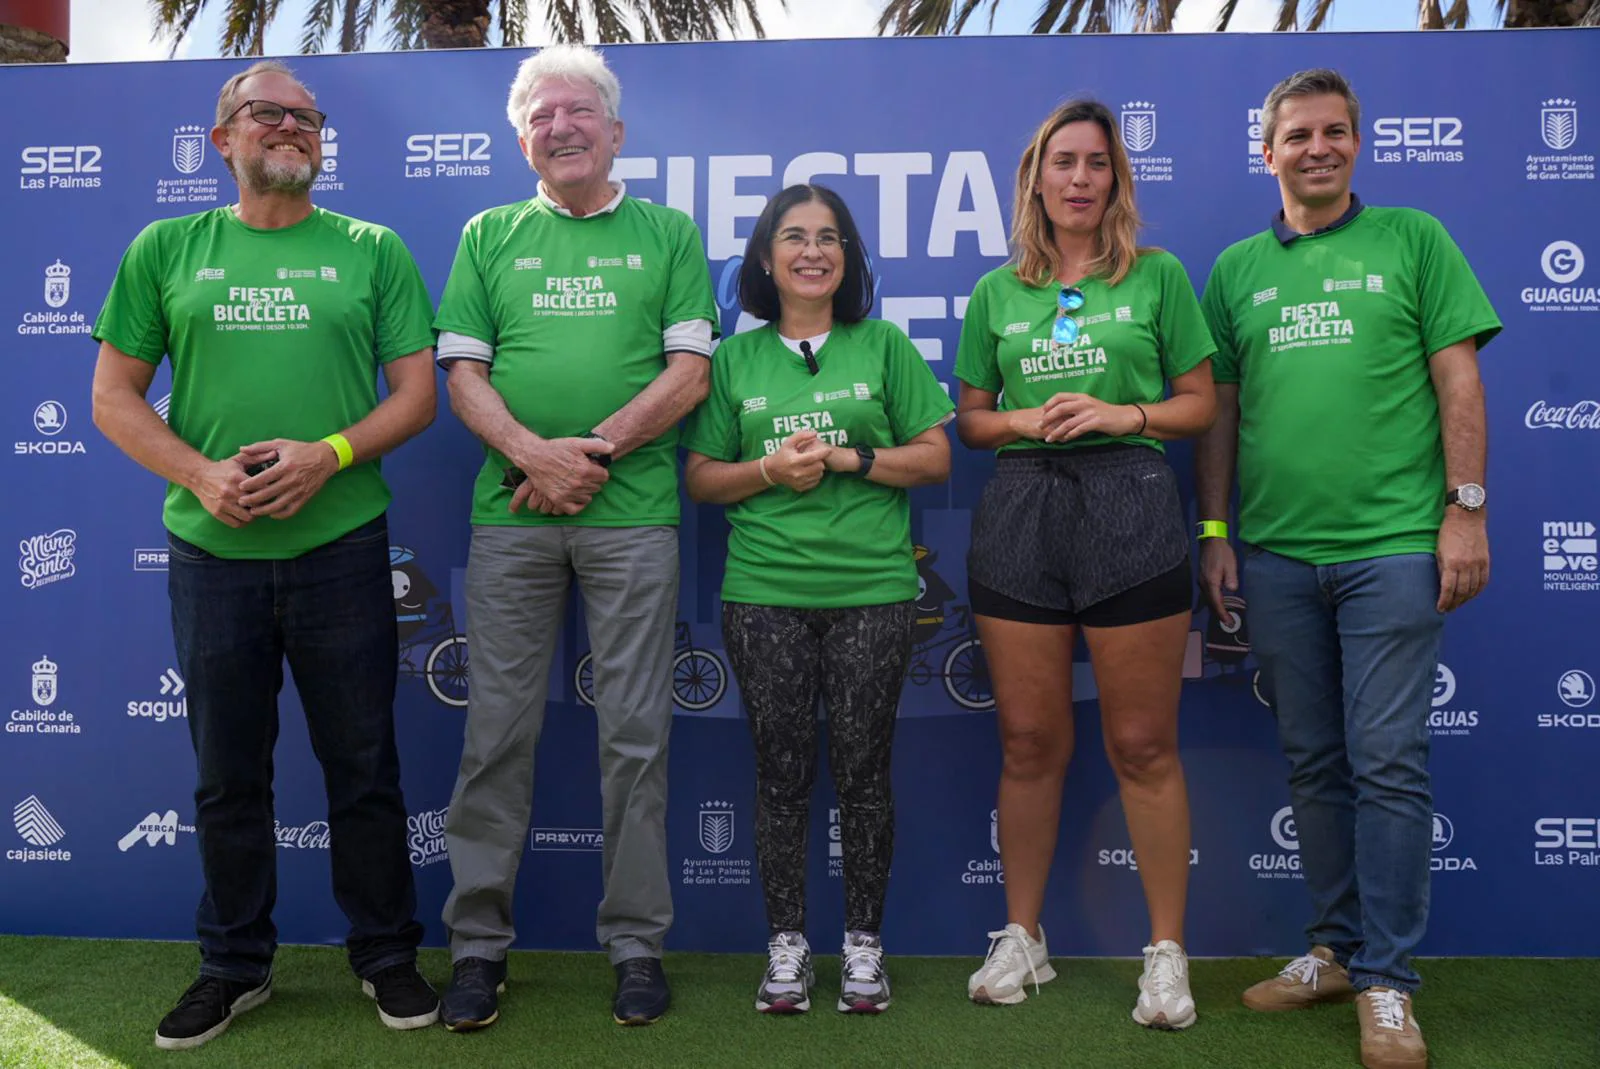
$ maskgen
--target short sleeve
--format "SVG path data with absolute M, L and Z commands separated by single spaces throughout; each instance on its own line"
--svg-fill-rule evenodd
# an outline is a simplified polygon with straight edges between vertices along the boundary
M 989 275 L 979 279 L 968 303 L 958 344 L 955 374 L 957 379 L 976 388 L 998 394 L 1002 389 L 1003 383 L 997 360 L 998 340 L 990 325 L 991 315 L 990 311 L 992 282 Z
M 732 363 L 725 354 L 712 362 L 711 386 L 708 396 L 688 417 L 680 443 L 686 450 L 702 454 L 714 460 L 732 462 L 740 458 L 739 426 L 730 381 Z
M 400 237 L 391 231 L 379 233 L 377 244 L 377 319 L 375 337 L 376 357 L 381 364 L 432 347 L 434 339 L 430 323 L 433 309 L 427 289 L 414 259 Z
M 661 327 L 663 331 L 677 324 L 699 320 L 711 322 L 713 338 L 720 336 L 719 318 L 705 253 L 699 230 L 693 220 L 681 213 L 676 213 L 680 218 L 674 231 L 666 296 L 663 302 Z
M 1224 284 L 1222 260 L 1219 256 L 1212 269 L 1205 287 L 1201 308 L 1216 349 L 1212 369 L 1214 382 L 1221 384 L 1237 384 L 1239 380 L 1239 356 Z
M 1192 370 L 1215 353 L 1217 349 L 1186 271 L 1176 257 L 1164 253 L 1160 258 L 1160 307 L 1158 319 L 1158 341 L 1164 376 L 1170 380 Z
M 1481 285 L 1476 278 L 1464 255 L 1441 223 L 1425 213 L 1417 213 L 1421 223 L 1417 244 L 1420 250 L 1417 283 L 1417 300 L 1425 355 L 1429 356 L 1468 338 L 1474 338 L 1480 350 L 1501 330 L 1502 325 Z
M 167 351 L 168 327 L 162 300 L 163 249 L 158 222 L 144 227 L 125 252 L 92 331 L 92 337 L 136 358 L 154 364 L 159 363 Z
M 886 349 L 884 374 L 886 411 L 895 445 L 903 444 L 927 430 L 943 423 L 954 410 L 954 404 L 920 352 L 901 329 L 894 324 L 883 323 L 883 338 Z
M 498 331 L 491 311 L 489 297 L 483 277 L 480 256 L 482 215 L 468 221 L 464 227 L 434 322 L 435 331 L 457 333 L 480 340 L 493 346 L 498 344 Z

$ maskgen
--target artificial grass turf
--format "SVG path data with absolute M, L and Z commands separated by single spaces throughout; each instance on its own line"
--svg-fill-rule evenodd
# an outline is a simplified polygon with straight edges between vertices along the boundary
M 0 1067 L 63 1069 L 76 1066 L 465 1067 L 743 1067 L 970 1066 L 994 1069 L 1029 1066 L 1272 1069 L 1360 1066 L 1354 1008 L 1346 1004 L 1271 1016 L 1246 1011 L 1237 998 L 1245 986 L 1272 973 L 1282 960 L 1246 959 L 1197 960 L 1191 973 L 1201 1021 L 1182 1034 L 1140 1029 L 1129 1017 L 1140 963 L 1126 960 L 1054 959 L 1061 977 L 1019 1007 L 977 1007 L 965 1000 L 965 983 L 978 958 L 889 958 L 895 1005 L 878 1019 L 835 1012 L 838 959 L 819 955 L 811 1013 L 778 1019 L 755 1013 L 752 1000 L 765 960 L 757 955 L 670 954 L 665 959 L 675 998 L 671 1014 L 649 1028 L 620 1028 L 609 1017 L 613 974 L 601 954 L 513 953 L 500 1022 L 483 1032 L 456 1036 L 436 1027 L 401 1034 L 384 1028 L 336 947 L 284 947 L 279 951 L 272 999 L 237 1019 L 227 1033 L 195 1052 L 162 1052 L 153 1047 L 154 1026 L 194 977 L 198 955 L 190 944 L 0 937 Z M 1427 985 L 1416 1006 L 1437 1069 L 1588 1069 L 1600 1065 L 1600 960 L 1448 959 L 1423 963 Z M 423 951 L 422 972 L 441 988 L 450 972 L 444 950 Z

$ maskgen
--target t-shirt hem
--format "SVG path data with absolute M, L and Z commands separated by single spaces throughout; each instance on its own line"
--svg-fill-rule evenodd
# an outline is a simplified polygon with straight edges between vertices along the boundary
M 893 604 L 916 599 L 917 591 L 914 584 L 900 596 L 881 596 L 869 593 L 846 599 L 781 598 L 756 594 L 746 595 L 723 591 L 721 598 L 723 602 L 780 608 L 803 609 L 833 609 L 854 608 Z
M 1453 331 L 1444 335 L 1445 340 L 1427 343 L 1432 350 L 1428 357 L 1453 345 L 1470 338 L 1476 339 L 1485 333 L 1491 333 L 1491 339 L 1503 329 L 1503 324 L 1497 319 L 1492 319 L 1469 328 Z
M 1241 541 L 1272 553 L 1315 566 L 1335 565 L 1383 557 L 1423 553 L 1433 555 L 1437 548 L 1437 535 L 1432 533 L 1426 540 L 1419 537 L 1345 546 L 1336 550 L 1322 551 L 1309 550 L 1293 545 L 1274 545 L 1251 539 L 1247 534 L 1241 533 Z
M 540 512 L 535 519 L 506 515 L 486 517 L 475 514 L 468 521 L 475 526 L 580 526 L 618 528 L 660 526 L 679 526 L 680 520 L 678 515 L 632 518 L 597 519 L 585 518 L 580 514 L 572 516 L 546 516 Z

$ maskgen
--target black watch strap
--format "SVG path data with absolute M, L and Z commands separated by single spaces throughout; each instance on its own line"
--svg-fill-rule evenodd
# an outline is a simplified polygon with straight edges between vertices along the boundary
M 875 449 L 869 445 L 856 445 L 855 450 L 860 462 L 860 467 L 853 474 L 856 478 L 866 479 L 875 461 Z
M 611 463 L 611 456 L 608 454 L 594 453 L 586 454 L 591 461 L 603 467 L 609 467 Z M 609 440 L 591 430 L 584 433 L 581 437 L 588 439 L 592 439 L 609 442 Z

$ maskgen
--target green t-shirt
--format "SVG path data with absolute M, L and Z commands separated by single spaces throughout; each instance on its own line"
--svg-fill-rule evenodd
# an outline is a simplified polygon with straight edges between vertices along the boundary
M 1102 278 L 1086 278 L 1074 284 L 1085 296 L 1085 306 L 1072 314 L 1082 330 L 1070 348 L 1053 343 L 1052 333 L 1059 311 L 1060 283 L 1035 288 L 1020 281 L 1010 264 L 991 270 L 978 281 L 966 310 L 956 360 L 955 377 L 976 388 L 1000 394 L 1000 412 L 1038 407 L 1060 392 L 1084 393 L 1113 404 L 1154 403 L 1164 399 L 1165 381 L 1194 369 L 1215 351 L 1190 282 L 1180 262 L 1168 252 L 1144 251 L 1122 282 L 1112 288 Z M 1163 447 L 1157 439 L 1130 435 L 1116 438 L 1093 434 L 1058 444 L 1023 439 L 999 449 L 1068 448 L 1117 441 Z
M 1470 337 L 1485 345 L 1502 326 L 1463 255 L 1436 218 L 1409 208 L 1365 207 L 1343 226 L 1281 242 L 1271 229 L 1233 245 L 1217 257 L 1202 304 L 1219 347 L 1214 378 L 1239 385 L 1239 535 L 1244 541 L 1308 563 L 1327 564 L 1394 554 L 1435 552 L 1446 490 L 1438 405 L 1429 370 L 1429 356 Z
M 582 436 L 633 399 L 666 368 L 662 331 L 679 323 L 719 319 L 699 232 L 691 218 L 677 210 L 624 196 L 613 211 L 578 218 L 563 215 L 539 198 L 486 210 L 466 223 L 434 327 L 478 339 L 495 348 L 489 379 L 517 421 L 543 438 Z M 575 516 L 547 516 L 529 508 L 508 512 L 512 492 L 500 486 L 510 461 L 491 446 L 476 480 L 471 517 L 472 524 L 630 526 L 677 524 L 679 513 L 676 449 L 678 433 L 675 428 L 610 465 L 610 478 L 587 507 Z
M 825 443 L 848 448 L 863 444 L 879 449 L 900 445 L 948 419 L 953 404 L 917 349 L 897 326 L 871 319 L 848 325 L 836 323 L 814 356 L 821 370 L 812 377 L 801 358 L 787 347 L 772 324 L 725 340 L 716 353 L 710 397 L 692 415 L 684 440 L 685 448 L 723 462 L 747 461 L 777 452 L 783 440 L 802 429 L 814 429 Z M 801 494 L 782 486 L 766 488 L 727 509 L 730 537 L 722 597 L 726 601 L 801 608 L 833 608 L 884 604 L 916 598 L 918 583 L 910 534 L 908 491 L 830 471 L 815 488 Z
M 152 223 L 139 234 L 125 253 L 93 331 L 93 337 L 150 364 L 171 358 L 172 394 L 168 422 L 178 436 L 212 461 L 233 456 L 241 446 L 273 438 L 313 441 L 353 425 L 377 407 L 377 366 L 432 346 L 430 297 L 409 251 L 392 230 L 317 208 L 307 219 L 287 228 L 263 230 L 248 227 L 227 206 Z M 163 520 L 170 532 L 222 558 L 286 559 L 325 544 L 383 513 L 391 498 L 375 459 L 337 473 L 294 516 L 283 520 L 261 518 L 234 529 L 213 518 L 189 490 L 169 484 Z

